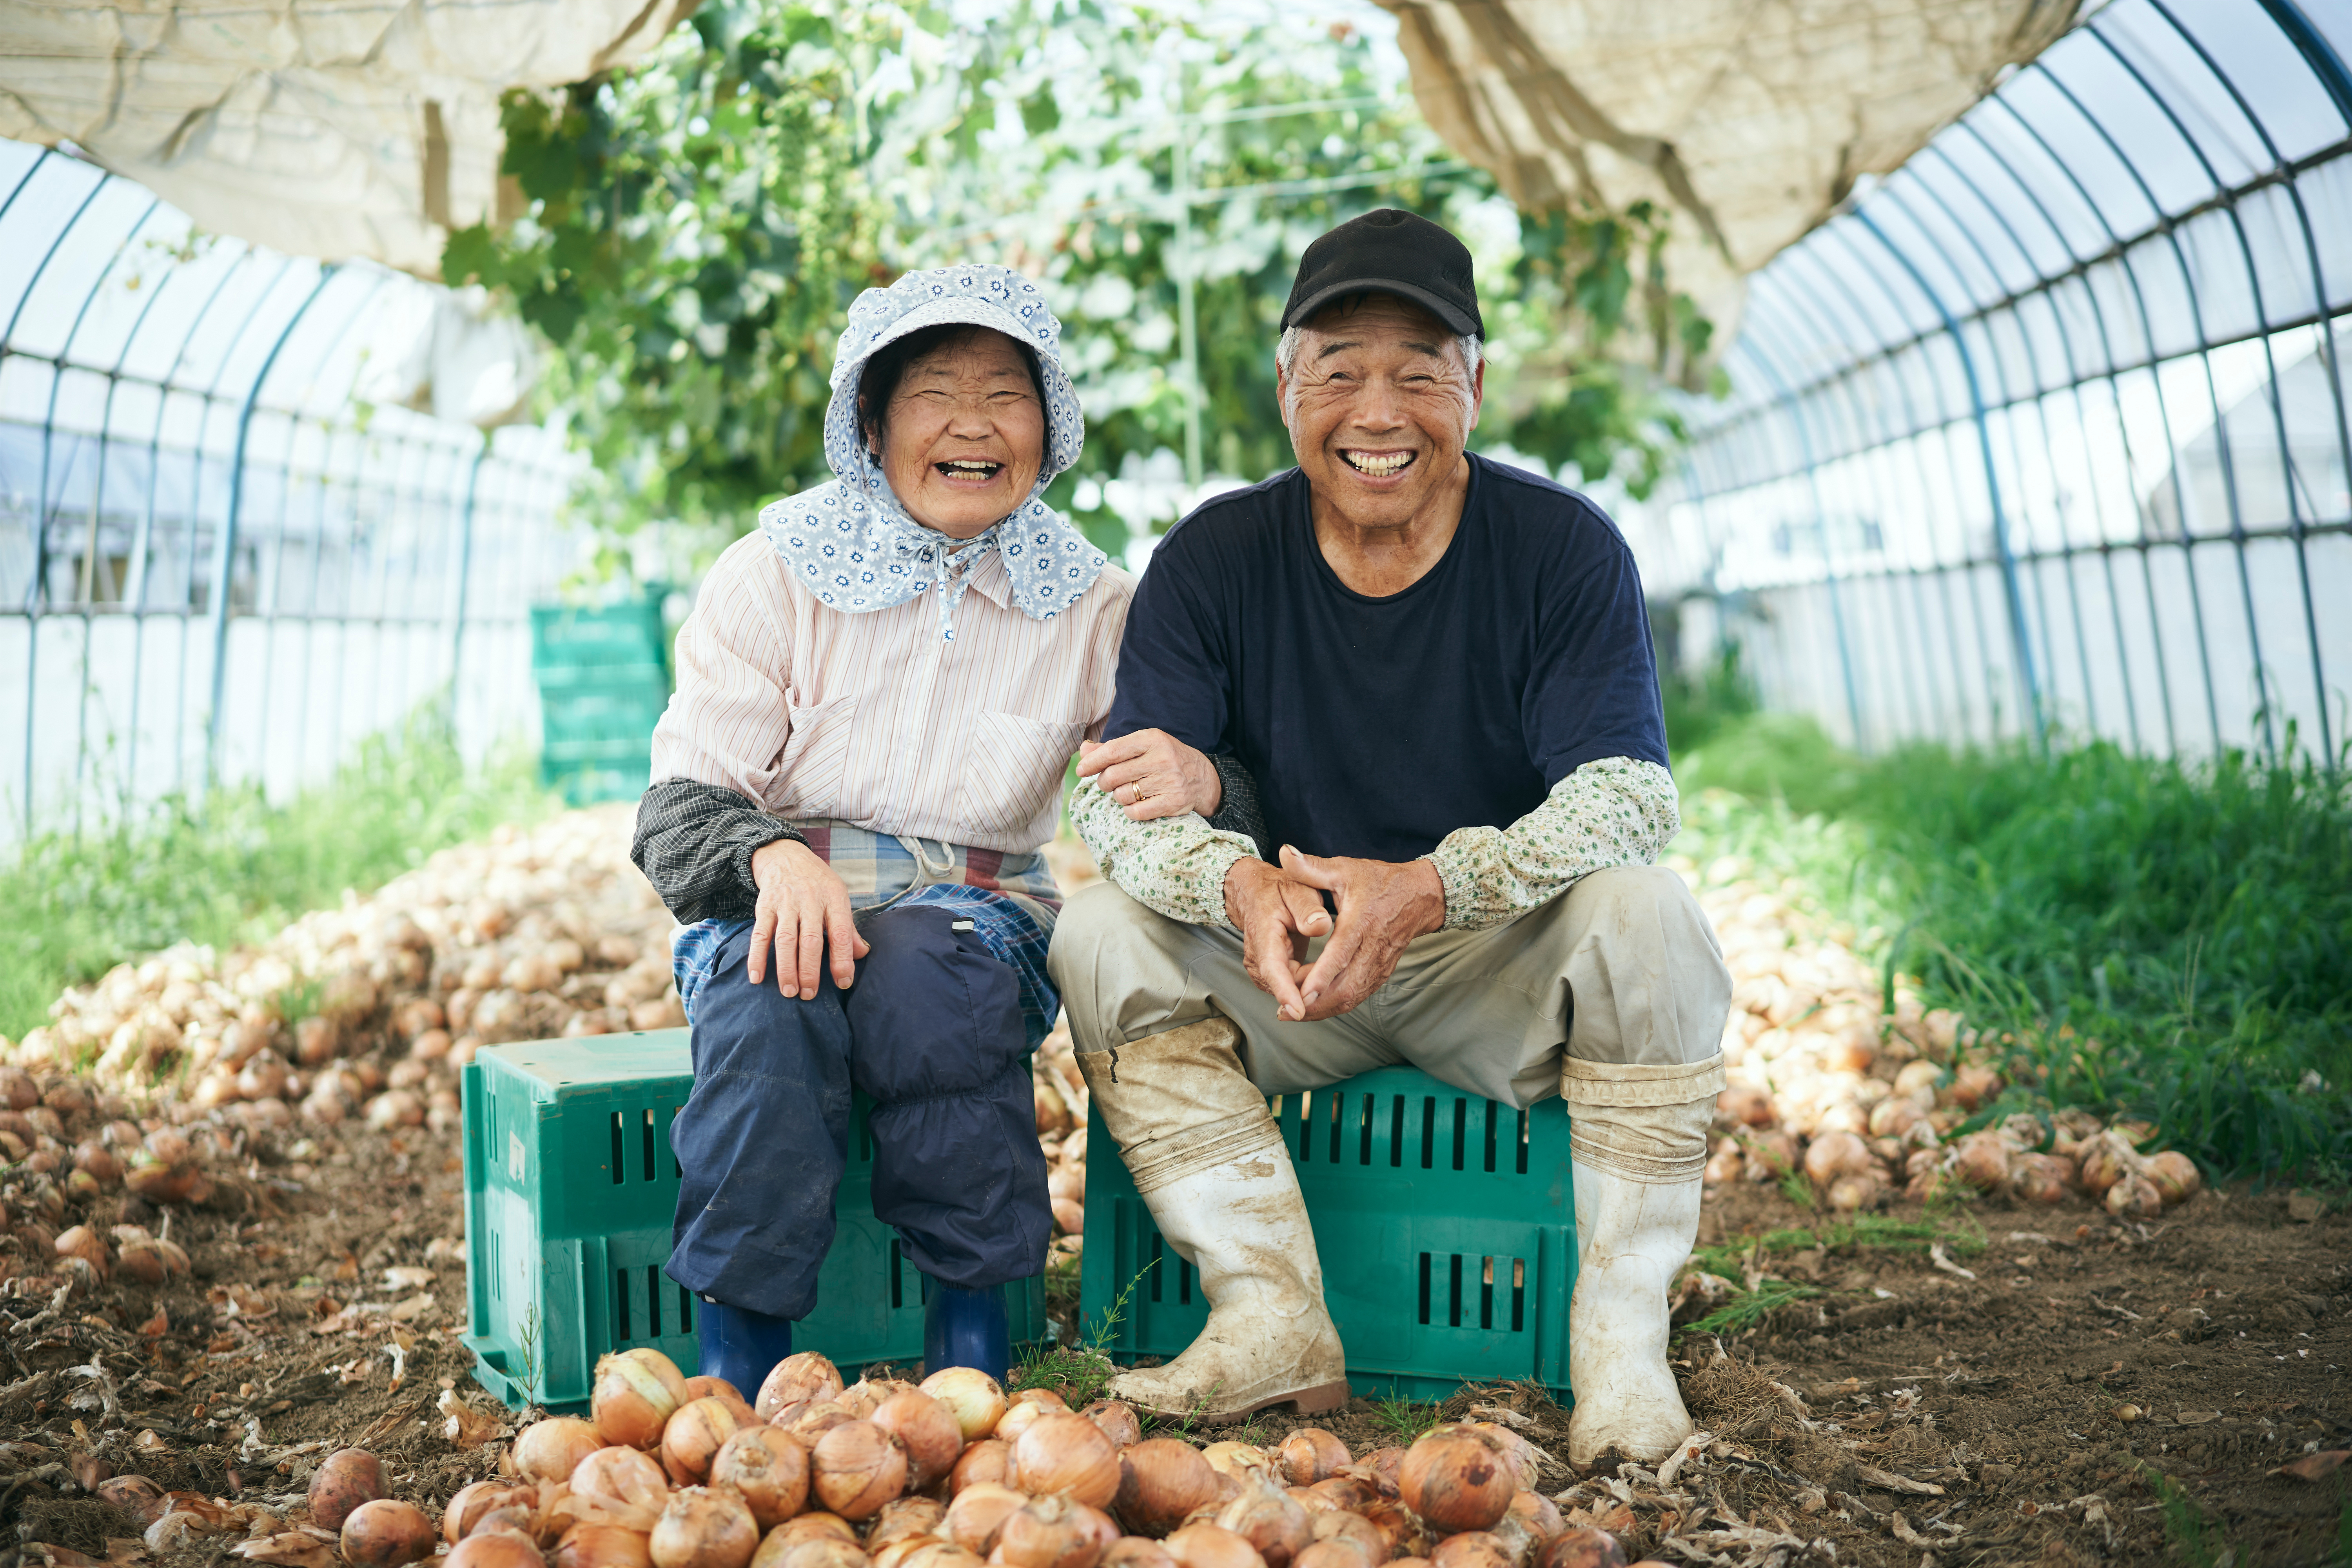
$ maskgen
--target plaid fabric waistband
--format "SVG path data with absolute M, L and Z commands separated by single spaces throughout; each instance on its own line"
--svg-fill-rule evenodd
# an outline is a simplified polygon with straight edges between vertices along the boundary
M 1042 853 L 1016 854 L 885 834 L 829 818 L 793 822 L 812 851 L 826 861 L 842 879 L 856 910 L 875 907 L 899 898 L 913 888 L 952 883 L 1003 894 L 1031 909 L 1049 931 L 1061 905 L 1058 889 Z

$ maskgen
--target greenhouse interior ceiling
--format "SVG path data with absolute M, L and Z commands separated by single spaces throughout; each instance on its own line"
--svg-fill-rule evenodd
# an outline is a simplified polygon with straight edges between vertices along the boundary
M 1794 8 L 1695 4 L 1666 29 L 1657 8 L 1597 0 L 1386 0 L 1348 13 L 1410 79 L 1436 155 L 1408 173 L 1483 172 L 1505 205 L 1654 202 L 1672 216 L 1660 264 L 1729 330 L 1670 371 L 1680 421 L 1660 482 L 1639 497 L 1597 474 L 1694 668 L 1734 642 L 1768 705 L 1811 713 L 1856 749 L 2078 733 L 2151 752 L 2340 751 L 2352 737 L 2352 432 L 2338 352 L 2352 332 L 2352 7 L 2284 0 L 1832 0 Z M 516 210 L 499 176 L 499 92 L 545 89 L 651 58 L 689 6 L 429 5 L 338 10 L 342 33 L 295 27 L 320 7 L 281 0 L 258 11 L 192 4 L 134 11 L 0 5 L 0 784 L 11 833 L 250 779 L 282 795 L 445 690 L 474 753 L 537 725 L 527 609 L 558 598 L 595 549 L 566 511 L 584 461 L 536 388 L 547 350 L 492 291 L 433 282 L 451 230 Z M 1344 192 L 1359 211 L 1386 199 L 1377 177 L 1249 184 L 1249 203 Z M 1214 429 L 1129 468 L 1193 497 Z M 1290 111 L 1278 106 L 1170 119 L 1192 133 Z M 977 224 L 957 231 L 1024 266 L 1051 260 Z M 1191 327 L 1150 340 L 1170 362 L 1192 353 Z M 257 31 L 233 36 L 192 25 L 233 11 Z M 1507 454 L 1577 480 L 1565 453 Z M 1603 85 L 1591 59 L 1631 62 Z

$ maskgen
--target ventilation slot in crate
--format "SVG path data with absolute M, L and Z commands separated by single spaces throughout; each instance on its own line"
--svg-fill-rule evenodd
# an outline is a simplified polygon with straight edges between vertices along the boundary
M 1526 1314 L 1526 1261 L 1519 1258 L 1422 1252 L 1419 1256 L 1419 1323 L 1428 1326 L 1524 1331 Z M 1497 1268 L 1506 1279 L 1498 1290 Z

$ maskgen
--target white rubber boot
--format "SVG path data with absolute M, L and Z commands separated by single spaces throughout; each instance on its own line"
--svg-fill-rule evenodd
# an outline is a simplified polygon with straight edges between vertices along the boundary
M 1349 1398 L 1343 1348 L 1325 1306 L 1317 1247 L 1291 1162 L 1262 1095 L 1248 1082 L 1234 1048 L 1239 1033 L 1218 1017 L 1078 1058 L 1091 1092 L 1167 1245 L 1194 1268 L 1212 1311 L 1192 1345 L 1166 1365 L 1129 1372 L 1111 1381 L 1109 1394 L 1154 1414 L 1215 1424 L 1235 1421 L 1265 1407 L 1289 1402 L 1303 1415 L 1336 1409 Z
M 1569 1101 L 1579 1263 L 1570 1314 L 1570 1373 L 1574 1399 L 1568 1446 L 1570 1463 L 1586 1468 L 1610 1454 L 1649 1464 L 1668 1455 L 1695 1430 L 1666 1361 L 1670 1333 L 1668 1289 L 1696 1242 L 1710 1115 L 1724 1078 L 1719 1055 L 1704 1063 L 1675 1068 L 1631 1067 L 1570 1060 L 1563 1074 L 1563 1097 Z

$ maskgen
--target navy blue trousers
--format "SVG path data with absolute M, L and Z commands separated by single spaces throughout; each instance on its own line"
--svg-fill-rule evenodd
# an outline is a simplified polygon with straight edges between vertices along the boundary
M 696 1000 L 690 1042 L 695 1087 L 671 1128 L 681 1182 L 668 1277 L 726 1305 L 796 1321 L 815 1306 L 818 1271 L 834 1237 L 835 1196 L 847 1157 L 852 1085 L 873 1100 L 873 1213 L 898 1231 L 905 1255 L 924 1273 L 947 1285 L 976 1289 L 1041 1273 L 1052 1228 L 1045 1159 L 1037 1142 L 1018 979 L 950 910 L 919 906 L 887 909 L 860 923 L 871 949 L 846 993 L 826 977 L 813 1001 L 780 994 L 773 972 L 756 986 L 746 976 L 750 929 L 734 934 Z

